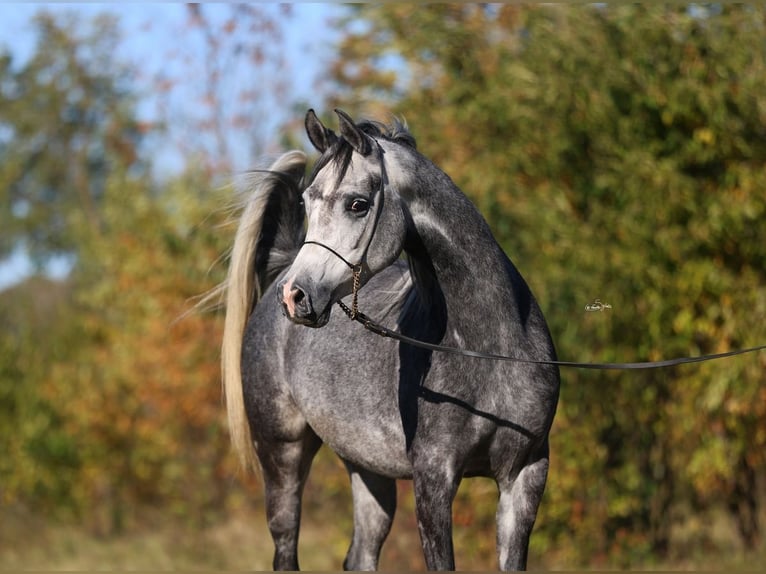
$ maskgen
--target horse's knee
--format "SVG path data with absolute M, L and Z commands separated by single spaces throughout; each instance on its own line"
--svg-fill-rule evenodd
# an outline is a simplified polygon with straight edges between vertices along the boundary
M 549 460 L 546 456 L 535 461 L 524 468 L 516 479 L 511 490 L 514 504 L 518 505 L 522 509 L 523 513 L 530 515 L 533 521 L 544 492 L 547 479 L 549 464 Z

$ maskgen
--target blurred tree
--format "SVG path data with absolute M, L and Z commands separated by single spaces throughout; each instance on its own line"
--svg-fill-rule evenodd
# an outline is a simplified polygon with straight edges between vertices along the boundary
M 627 361 L 715 352 L 766 341 L 766 281 L 765 195 L 766 111 L 759 96 L 766 90 L 764 9 L 756 6 L 558 6 L 385 4 L 354 6 L 333 72 L 342 89 L 333 104 L 375 112 L 388 107 L 410 119 L 424 153 L 435 160 L 476 202 L 542 302 L 562 357 L 580 360 Z M 565 370 L 561 402 L 553 437 L 553 468 L 533 548 L 556 552 L 564 564 L 629 564 L 669 552 L 674 527 L 706 509 L 729 508 L 747 547 L 758 542 L 758 509 L 764 495 L 755 488 L 754 476 L 763 471 L 766 430 L 763 376 L 766 359 L 761 354 L 703 366 L 637 373 L 591 373 Z M 613 303 L 612 312 L 588 314 L 582 310 L 596 296 Z M 488 514 L 495 508 L 485 496 L 470 509 Z M 711 536 L 705 522 L 695 535 Z
M 5 454 L 0 465 L 0 502 L 19 501 L 57 517 L 76 517 L 96 533 L 109 534 L 136 523 L 149 507 L 156 507 L 189 523 L 200 524 L 221 513 L 237 490 L 230 485 L 237 466 L 231 457 L 220 395 L 217 342 L 220 338 L 220 320 L 212 315 L 183 315 L 192 297 L 223 278 L 210 271 L 211 262 L 225 249 L 225 235 L 219 232 L 225 212 L 217 208 L 222 195 L 207 192 L 209 180 L 191 170 L 159 192 L 150 181 L 116 174 L 109 177 L 102 200 L 103 234 L 80 249 L 80 261 L 65 285 L 34 278 L 0 296 L 0 317 L 5 325 L 0 338 L 0 446 Z
M 62 421 L 56 407 L 56 401 L 49 402 L 39 394 L 39 381 L 44 378 L 51 362 L 63 358 L 67 352 L 61 338 L 65 331 L 67 309 L 72 297 L 70 285 L 33 276 L 23 283 L 0 293 L 0 426 L 0 505 L 21 500 L 38 500 L 40 509 L 47 511 L 72 509 L 67 493 L 78 458 L 75 446 L 62 427 Z
M 100 241 L 106 231 L 102 204 L 108 179 L 117 171 L 138 177 L 144 172 L 139 153 L 141 134 L 133 115 L 135 101 L 128 87 L 129 70 L 114 59 L 113 43 L 119 36 L 115 20 L 103 16 L 83 22 L 70 15 L 41 12 L 34 18 L 37 41 L 30 59 L 18 65 L 8 53 L 0 57 L 0 257 L 21 248 L 40 268 L 53 257 L 64 255 L 76 262 L 90 244 Z M 72 336 L 79 318 L 71 311 L 74 297 L 70 283 L 59 284 L 34 277 L 3 294 L 4 312 L 0 364 L 0 405 L 10 432 L 2 434 L 6 449 L 2 471 L 5 499 L 35 500 L 43 509 L 72 509 L 71 489 L 81 459 L 75 443 L 66 430 L 59 397 L 45 397 L 41 390 L 55 362 L 71 359 L 82 341 Z
M 44 397 L 56 401 L 68 434 L 77 445 L 81 464 L 72 492 L 78 509 L 90 518 L 94 530 L 108 532 L 120 528 L 150 503 L 188 520 L 203 521 L 224 508 L 229 491 L 227 478 L 234 474 L 220 399 L 217 343 L 221 334 L 216 317 L 193 315 L 178 321 L 188 300 L 217 279 L 209 273 L 210 262 L 224 249 L 213 218 L 201 224 L 213 209 L 214 194 L 204 194 L 207 180 L 190 172 L 153 197 L 151 183 L 123 177 L 111 178 L 107 184 L 103 214 L 107 231 L 99 242 L 90 243 L 74 278 L 77 319 L 77 348 L 67 360 L 55 364 L 41 391 Z
M 135 99 L 129 88 L 131 71 L 115 59 L 113 47 L 120 34 L 115 19 L 102 15 L 90 21 L 81 21 L 70 15 L 53 15 L 42 11 L 34 20 L 37 34 L 35 50 L 29 60 L 17 66 L 9 53 L 0 57 L 0 223 L 3 231 L 0 247 L 0 257 L 21 246 L 39 266 L 55 255 L 75 256 L 79 245 L 86 237 L 97 236 L 104 230 L 100 207 L 107 178 L 114 169 L 142 171 L 143 167 L 138 150 L 142 135 L 134 114 Z
M 230 485 L 234 471 L 222 415 L 218 369 L 219 318 L 194 314 L 179 321 L 189 298 L 220 281 L 222 270 L 210 266 L 228 246 L 227 233 L 218 225 L 226 214 L 219 206 L 230 202 L 230 188 L 213 194 L 210 173 L 193 163 L 180 175 L 162 184 L 152 179 L 141 141 L 145 130 L 133 117 L 136 99 L 129 70 L 113 57 L 118 28 L 112 19 L 77 20 L 74 16 L 42 14 L 36 18 L 40 39 L 29 61 L 16 67 L 8 56 L 2 62 L 0 121 L 0 188 L 4 206 L 0 214 L 5 251 L 21 244 L 42 263 L 57 252 L 71 255 L 74 263 L 65 286 L 35 279 L 2 295 L 0 345 L 0 451 L 0 504 L 15 501 L 60 516 L 76 516 L 98 533 L 111 533 L 128 524 L 150 506 L 197 524 L 222 511 L 238 490 Z M 49 311 L 43 303 L 61 291 Z
M 204 166 L 210 173 L 220 177 L 229 175 L 233 169 L 247 168 L 256 157 L 274 149 L 269 140 L 279 126 L 273 108 L 282 106 L 288 96 L 289 70 L 284 44 L 283 28 L 291 16 L 291 7 L 287 4 L 234 4 L 213 7 L 198 3 L 187 3 L 184 7 L 187 16 L 175 32 L 184 48 L 174 47 L 165 57 L 168 63 L 155 74 L 153 98 L 157 101 L 157 114 L 166 129 L 165 138 L 178 147 L 185 158 Z

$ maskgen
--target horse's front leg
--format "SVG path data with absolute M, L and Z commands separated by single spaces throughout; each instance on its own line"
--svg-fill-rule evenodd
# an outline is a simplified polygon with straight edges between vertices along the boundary
M 304 435 L 296 441 L 275 441 L 259 442 L 258 454 L 262 469 L 265 490 L 267 522 L 274 544 L 273 570 L 299 570 L 297 551 L 301 512 L 301 499 L 304 485 L 307 478 L 313 458 L 322 443 L 311 430 L 307 429 Z
M 417 521 L 426 564 L 428 570 L 454 570 L 455 566 L 452 533 L 452 503 L 461 479 L 460 473 L 447 465 L 438 463 L 434 459 L 439 457 L 429 457 L 428 463 L 415 466 L 413 475 Z
M 346 464 L 351 480 L 353 500 L 354 525 L 352 542 L 343 565 L 346 570 L 358 571 L 363 570 L 377 570 L 381 548 L 391 528 L 396 508 L 397 493 L 395 480 L 367 471 L 347 461 Z

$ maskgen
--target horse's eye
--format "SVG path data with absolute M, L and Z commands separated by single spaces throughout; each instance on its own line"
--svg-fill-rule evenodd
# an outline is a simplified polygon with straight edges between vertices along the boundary
M 369 208 L 369 204 L 368 200 L 361 198 L 353 198 L 347 205 L 347 210 L 355 215 L 359 216 L 363 216 L 368 212 Z

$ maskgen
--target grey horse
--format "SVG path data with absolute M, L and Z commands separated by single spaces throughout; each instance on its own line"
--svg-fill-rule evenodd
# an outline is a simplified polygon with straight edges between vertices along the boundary
M 311 109 L 304 120 L 309 139 L 321 155 L 307 178 L 305 153 L 287 151 L 254 181 L 233 244 L 227 281 L 220 288 L 227 293 L 222 355 L 224 384 L 232 443 L 244 464 L 262 469 L 267 518 L 275 549 L 273 569 L 298 570 L 297 550 L 303 488 L 318 447 L 326 443 L 344 462 L 350 475 L 354 512 L 353 537 L 343 567 L 349 570 L 375 569 L 396 509 L 396 479 L 413 479 L 417 521 L 426 564 L 429 570 L 454 569 L 452 503 L 462 477 L 481 476 L 494 478 L 499 492 L 496 520 L 498 562 L 503 570 L 526 568 L 529 540 L 545 486 L 549 463 L 549 433 L 557 406 L 560 380 L 557 365 L 490 361 L 424 349 L 368 332 L 333 305 L 340 301 L 359 309 L 386 327 L 426 342 L 541 361 L 557 359 L 544 317 L 524 279 L 496 242 L 484 218 L 447 175 L 417 151 L 414 138 L 402 123 L 359 122 L 338 109 L 339 133 L 326 128 Z

